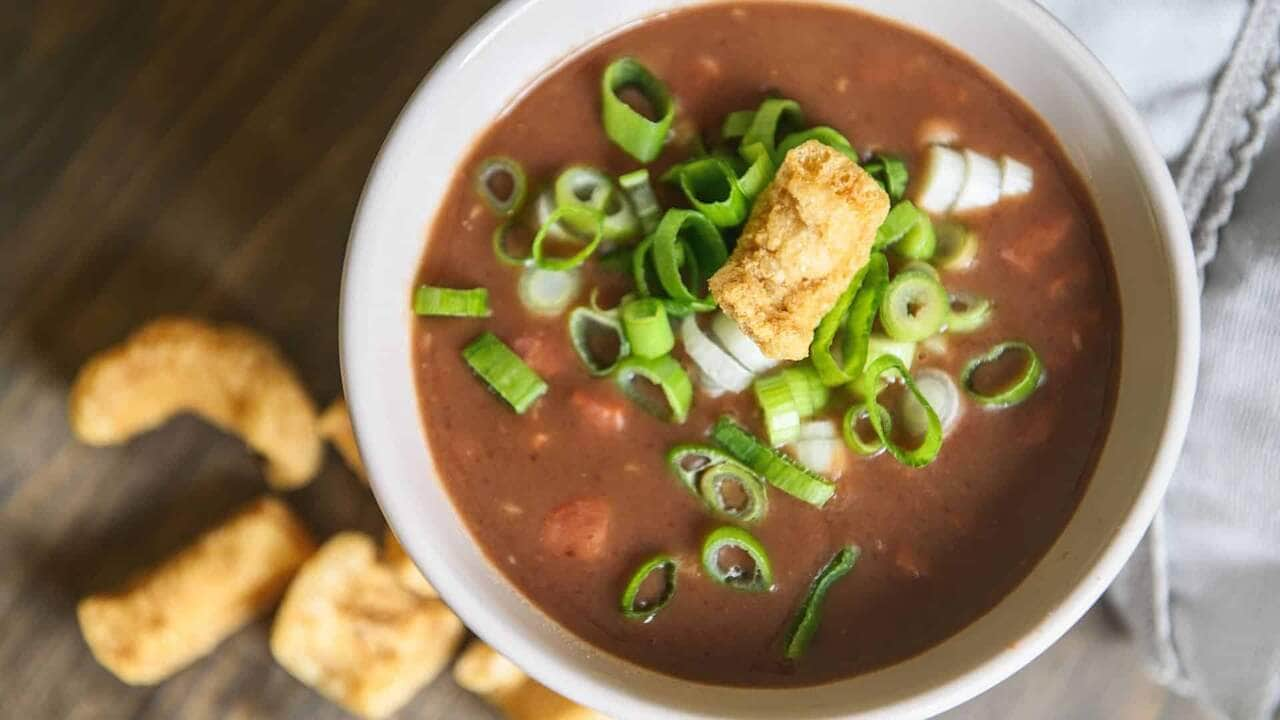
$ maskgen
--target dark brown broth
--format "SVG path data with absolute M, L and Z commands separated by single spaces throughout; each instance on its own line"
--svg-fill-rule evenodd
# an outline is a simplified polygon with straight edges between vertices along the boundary
M 957 632 L 1005 596 L 1045 553 L 1075 510 L 1107 429 L 1116 374 L 1119 312 L 1104 242 L 1088 199 L 1050 134 L 1030 110 L 970 62 L 928 38 L 862 14 L 831 7 L 755 3 L 701 7 L 660 16 L 579 53 L 538 82 L 483 134 L 458 172 L 431 229 L 420 280 L 440 285 L 489 288 L 495 315 L 488 320 L 418 320 L 413 327 L 418 387 L 429 444 L 457 509 L 490 559 L 531 601 L 569 630 L 609 652 L 662 672 L 705 682 L 745 685 L 805 685 L 862 673 L 913 656 Z M 598 117 L 599 76 L 610 58 L 633 54 L 666 81 L 681 104 L 680 128 L 715 129 L 729 111 L 755 107 L 769 90 L 799 100 L 812 122 L 844 131 L 860 150 L 886 149 L 909 156 L 914 171 L 924 125 L 942 118 L 957 129 L 962 144 L 994 157 L 1007 153 L 1034 168 L 1034 193 L 966 220 L 983 239 L 973 270 L 942 275 L 947 287 L 991 297 L 997 306 L 992 323 L 972 335 L 947 337 L 943 356 L 921 351 L 916 367 L 936 367 L 956 376 L 967 360 L 1005 339 L 1025 339 L 1040 352 L 1049 380 L 1022 406 L 988 412 L 970 403 L 933 465 L 912 471 L 885 454 L 866 460 L 848 453 L 835 498 L 821 511 L 771 491 L 769 516 L 752 530 L 771 554 L 776 589 L 751 595 L 717 585 L 699 570 L 700 541 L 718 524 L 667 470 L 663 456 L 674 443 L 700 441 L 716 418 L 727 411 L 760 431 L 758 411 L 750 393 L 713 399 L 700 394 L 685 425 L 667 425 L 636 409 L 609 381 L 588 376 L 567 342 L 563 319 L 538 319 L 524 312 L 515 292 L 516 271 L 493 260 L 488 244 L 496 222 L 473 193 L 468 173 L 484 156 L 511 155 L 544 183 L 569 163 L 589 163 L 616 175 L 638 166 L 605 138 Z M 522 417 L 490 395 L 460 360 L 461 348 L 486 328 L 512 345 L 550 383 L 550 392 Z M 782 660 L 780 638 L 815 574 L 838 548 L 850 542 L 864 548 L 858 565 L 827 597 L 821 629 L 800 664 Z M 676 597 L 652 622 L 642 624 L 622 618 L 617 599 L 635 567 L 659 551 L 682 559 Z M 548 549 L 546 517 L 579 499 L 593 499 L 594 547 L 557 554 Z M 592 266 L 584 284 L 617 298 L 628 286 L 624 277 Z M 683 153 L 670 148 L 651 170 L 654 176 Z M 837 390 L 829 413 L 837 421 L 849 400 Z M 599 533 L 600 507 L 608 507 L 607 532 Z

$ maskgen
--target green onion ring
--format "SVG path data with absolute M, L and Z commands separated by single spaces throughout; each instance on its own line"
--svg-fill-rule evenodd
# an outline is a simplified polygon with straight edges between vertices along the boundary
M 761 592 L 770 591 L 773 586 L 773 574 L 768 555 L 762 544 L 753 536 L 745 530 L 732 526 L 722 526 L 708 534 L 704 541 L 701 553 L 701 561 L 704 571 L 716 582 L 739 591 L 750 592 Z M 748 576 L 743 573 L 743 569 L 735 566 L 726 572 L 719 566 L 719 555 L 722 550 L 729 547 L 738 548 L 750 557 L 755 567 L 753 572 Z
M 475 189 L 487 206 L 499 217 L 509 218 L 517 214 L 523 207 L 526 197 L 528 185 L 526 173 L 520 163 L 506 156 L 495 156 L 486 159 L 479 164 L 475 173 L 474 182 Z M 512 188 L 509 196 L 504 200 L 497 197 L 490 186 L 492 179 L 499 174 L 506 174 L 510 179 Z
M 528 256 L 521 257 L 514 254 L 507 248 L 507 237 L 514 230 L 524 226 L 517 218 L 510 218 L 498 226 L 494 231 L 491 237 L 492 249 L 497 259 L 503 264 L 518 267 L 529 266 L 533 260 Z
M 986 353 L 972 359 L 963 370 L 961 376 L 961 384 L 971 397 L 978 403 L 989 407 L 1000 408 L 1008 407 L 1022 403 L 1032 395 L 1044 381 L 1045 371 L 1041 359 L 1030 345 L 1022 341 L 1008 341 L 996 345 Z M 991 395 L 981 393 L 974 389 L 972 384 L 973 374 L 983 364 L 994 361 L 1008 351 L 1021 351 L 1027 353 L 1027 364 L 1022 374 L 1003 389 Z
M 673 599 L 676 590 L 678 563 L 671 555 L 659 554 L 642 563 L 633 573 L 626 586 L 620 599 L 620 610 L 626 619 L 648 623 Z M 653 604 L 637 605 L 637 597 L 645 581 L 656 571 L 662 571 L 665 583 L 662 594 Z
M 712 156 L 684 164 L 679 175 L 680 186 L 692 206 L 714 224 L 719 227 L 735 227 L 745 220 L 749 209 L 747 197 L 739 185 L 737 173 L 722 159 Z
M 698 480 L 701 473 L 710 467 L 727 462 L 737 462 L 733 457 L 715 447 L 701 444 L 680 444 L 671 448 L 666 455 L 668 467 L 691 493 L 699 495 Z
M 881 250 L 901 241 L 918 226 L 925 223 L 930 223 L 930 230 L 921 232 L 917 240 L 924 240 L 932 227 L 929 217 L 909 200 L 903 200 L 893 205 L 877 232 L 873 249 Z
M 810 362 L 800 362 L 788 366 L 781 369 L 778 374 L 786 380 L 797 403 L 797 407 L 803 418 L 811 417 L 824 409 L 830 398 L 830 391 L 822 381 L 817 372 Z
M 820 624 L 821 607 L 831 586 L 850 572 L 854 567 L 860 555 L 860 548 L 854 544 L 839 550 L 816 576 L 809 589 L 786 634 L 784 642 L 784 656 L 791 660 L 797 660 L 805 653 Z
M 940 331 L 944 326 L 950 313 L 950 302 L 945 288 L 930 274 L 920 271 L 899 272 L 888 285 L 879 312 L 880 320 L 887 334 L 893 339 L 912 342 L 922 340 Z
M 621 307 L 621 318 L 626 340 L 629 344 L 633 353 L 643 358 L 653 358 L 668 354 L 674 348 L 675 340 L 664 304 L 656 298 L 638 298 L 626 301 Z
M 787 377 L 780 373 L 772 375 L 759 377 L 752 384 L 753 391 L 763 415 L 767 439 L 770 445 L 776 447 L 795 441 L 798 437 L 802 417 Z
M 575 165 L 564 169 L 554 183 L 554 196 L 557 208 L 570 207 L 594 210 L 603 215 L 602 238 L 607 241 L 625 240 L 634 236 L 641 230 L 639 220 L 629 204 L 616 189 L 611 178 L 595 168 L 583 165 Z M 579 234 L 594 233 L 595 221 L 579 213 L 564 217 L 565 225 L 572 231 Z
M 416 315 L 421 316 L 466 317 L 490 317 L 491 313 L 487 288 L 463 289 L 442 288 L 422 284 L 414 291 L 413 308 Z
M 627 196 L 638 220 L 642 232 L 646 234 L 651 233 L 656 227 L 661 215 L 661 210 L 651 183 L 649 174 L 647 169 L 643 168 L 620 176 L 618 180 L 619 185 Z
M 891 455 L 907 466 L 916 468 L 926 466 L 936 458 L 942 443 L 942 432 L 941 423 L 935 411 L 918 389 L 905 365 L 895 356 L 883 355 L 870 364 L 860 381 L 860 390 L 865 399 L 865 407 L 868 417 L 880 440 Z M 889 371 L 897 372 L 926 413 L 927 425 L 925 436 L 919 446 L 913 450 L 905 450 L 896 444 L 890 436 L 890 425 L 883 421 L 885 410 L 877 400 L 880 376 Z
M 984 327 L 991 318 L 994 306 L 991 300 L 961 291 L 949 294 L 947 330 L 952 333 L 966 333 L 973 332 Z M 964 310 L 958 310 L 954 307 L 957 303 L 964 306 Z
M 842 434 L 847 446 L 857 454 L 864 457 L 874 457 L 885 450 L 885 446 L 878 436 L 869 441 L 863 439 L 857 428 L 858 421 L 869 415 L 865 405 L 854 404 L 850 406 L 843 417 L 842 424 Z M 888 411 L 881 408 L 881 418 L 886 434 L 891 433 L 892 425 L 892 420 Z
M 633 355 L 620 360 L 613 373 L 614 380 L 623 393 L 644 410 L 665 421 L 681 424 L 687 419 L 693 396 L 693 386 L 683 366 L 670 355 L 654 358 L 643 358 Z M 655 405 L 647 395 L 637 391 L 633 384 L 637 378 L 642 378 L 658 386 L 663 392 L 666 402 L 666 408 Z
M 650 163 L 661 153 L 675 115 L 675 105 L 664 83 L 634 58 L 623 57 L 611 62 L 603 74 L 601 86 L 602 98 L 602 119 L 606 135 L 616 144 L 641 163 Z M 655 121 L 647 118 L 618 97 L 618 91 L 629 86 L 638 89 L 652 105 L 659 118 Z
M 820 126 L 789 134 L 780 142 L 774 154 L 775 162 L 780 165 L 789 151 L 810 140 L 814 140 L 843 154 L 855 163 L 859 163 L 859 158 L 851 143 L 845 136 L 834 129 L 826 126 Z
M 730 113 L 726 116 L 721 128 L 721 139 L 730 140 L 742 138 L 750 130 L 756 111 L 748 110 L 738 110 Z
M 615 310 L 599 310 L 584 306 L 575 308 L 568 316 L 567 327 L 573 349 L 592 376 L 600 377 L 611 374 L 631 351 L 627 336 Z M 601 329 L 614 333 L 619 341 L 618 356 L 610 363 L 606 364 L 600 359 L 595 357 L 591 350 L 588 334 L 592 329 Z
M 761 519 L 768 512 L 767 496 L 762 479 L 744 465 L 722 451 L 712 446 L 696 444 L 684 444 L 673 447 L 668 453 L 666 459 L 669 467 L 687 489 L 701 500 L 712 513 L 728 520 L 744 523 L 752 523 Z M 727 481 L 737 482 L 746 497 L 747 504 L 739 509 L 730 508 L 723 495 L 722 485 Z
M 977 233 L 961 224 L 953 221 L 935 222 L 935 231 L 937 247 L 932 261 L 939 269 L 953 271 L 964 271 L 971 267 L 977 255 L 979 243 Z
M 896 156 L 885 154 L 875 154 L 868 162 L 863 165 L 863 169 L 879 183 L 889 196 L 891 203 L 897 203 L 903 199 L 909 179 L 908 171 L 904 162 Z
M 828 386 L 843 385 L 853 381 L 860 375 L 866 360 L 867 342 L 888 283 L 888 265 L 883 253 L 873 252 L 867 264 L 861 269 L 830 311 L 823 317 L 815 331 L 810 350 L 810 359 L 824 384 Z M 837 335 L 842 329 L 845 335 L 842 345 L 843 362 L 833 356 L 832 347 Z
M 780 131 L 785 136 L 790 129 L 800 128 L 805 122 L 804 114 L 799 104 L 793 100 L 778 98 L 770 98 L 763 101 L 753 116 L 751 124 L 743 136 L 741 143 L 743 148 L 759 143 L 763 145 L 770 155 L 774 157 Z
M 695 259 L 699 284 L 712 275 L 729 257 L 721 235 L 712 222 L 697 211 L 674 209 L 667 211 L 657 229 L 652 235 L 654 262 L 661 285 L 672 299 L 689 303 L 700 302 L 714 302 L 710 295 L 699 299 L 685 284 L 679 273 L 680 260 L 676 248 L 680 239 L 688 245 L 685 260 Z M 685 229 L 692 230 L 691 235 L 680 236 Z
M 522 414 L 549 389 L 546 382 L 527 366 L 519 356 L 491 332 L 485 332 L 463 350 L 463 358 L 477 376 L 486 382 L 490 389 L 510 405 L 517 413 Z
M 835 494 L 835 485 L 786 456 L 763 444 L 728 416 L 720 418 L 712 430 L 712 438 L 729 453 L 776 488 L 798 499 L 820 508 Z
M 532 244 L 530 257 L 533 265 L 546 270 L 567 270 L 578 266 L 585 262 L 601 243 L 603 233 L 604 217 L 600 212 L 585 207 L 569 205 L 557 207 L 539 229 Z M 545 255 L 544 246 L 550 228 L 563 219 L 567 222 L 579 222 L 586 223 L 594 220 L 596 227 L 593 237 L 580 251 L 568 257 L 553 257 Z
M 751 164 L 738 176 L 738 184 L 742 192 L 749 200 L 753 200 L 760 194 L 773 178 L 776 168 L 770 155 L 762 143 L 758 143 L 741 148 L 741 155 Z

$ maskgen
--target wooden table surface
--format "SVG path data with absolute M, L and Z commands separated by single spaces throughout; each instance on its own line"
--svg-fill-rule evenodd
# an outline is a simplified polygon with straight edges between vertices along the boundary
M 121 448 L 93 449 L 71 440 L 65 421 L 67 383 L 81 362 L 158 313 L 185 313 L 248 324 L 279 340 L 320 404 L 340 394 L 336 347 L 337 291 L 350 220 L 368 169 L 395 115 L 421 78 L 450 43 L 492 4 L 473 0 L 131 0 L 10 0 L 0 12 L 0 716 L 16 718 L 343 717 L 343 713 L 295 681 L 270 660 L 265 619 L 229 638 L 215 653 L 156 688 L 128 688 L 95 664 L 77 631 L 73 605 L 84 594 L 112 587 L 131 572 L 162 557 L 265 488 L 259 467 L 238 441 L 184 417 Z M 1142 719 L 1199 717 L 1187 703 L 1172 699 L 1142 677 L 1136 655 L 1098 609 L 1032 667 L 947 718 Z M 347 527 L 378 531 L 381 517 L 367 490 L 332 455 L 315 483 L 287 497 L 321 538 Z M 431 718 L 491 717 L 488 710 L 445 677 L 423 692 L 401 717 Z

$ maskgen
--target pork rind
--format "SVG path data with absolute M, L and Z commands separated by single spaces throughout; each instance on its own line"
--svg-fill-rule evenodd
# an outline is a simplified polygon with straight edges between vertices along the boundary
M 388 528 L 384 533 L 383 554 L 383 560 L 405 587 L 424 597 L 431 598 L 438 597 L 438 593 L 421 572 L 406 552 L 393 532 Z
M 293 676 L 355 714 L 368 718 L 386 717 L 406 704 L 420 688 L 435 678 L 453 654 L 464 631 L 461 621 L 440 601 L 421 597 L 403 586 L 390 568 L 378 561 L 376 544 L 365 534 L 351 532 L 339 534 L 327 542 L 303 568 L 289 588 L 272 628 L 271 649 L 276 660 Z
M 192 412 L 236 435 L 267 459 L 267 479 L 274 488 L 287 489 L 304 485 L 317 473 L 322 457 L 322 445 L 317 432 L 317 410 L 293 370 L 271 342 L 253 332 L 234 326 L 215 327 L 197 319 L 161 318 L 145 325 L 122 343 L 95 356 L 79 372 L 69 398 L 69 418 L 74 435 L 88 444 L 99 446 L 118 444 L 157 426 L 180 412 Z
M 877 231 L 889 209 L 889 197 L 870 175 L 841 153 L 816 141 L 808 141 L 788 153 L 772 182 L 758 198 L 731 258 L 710 280 L 710 287 L 722 310 L 772 359 L 797 360 L 807 357 L 814 329 L 868 259 Z
M 453 675 L 458 685 L 480 696 L 501 710 L 508 720 L 608 720 L 605 716 L 559 695 L 530 678 L 516 666 L 483 642 L 476 640 L 471 643 L 461 655 L 454 666 Z
M 307 530 L 281 501 L 267 497 L 250 504 L 157 567 L 142 573 L 117 592 L 90 596 L 79 602 L 77 613 L 81 630 L 96 659 L 123 681 L 137 686 L 157 683 L 201 657 L 256 616 L 268 610 L 283 593 L 291 577 L 316 548 Z
M 328 406 L 318 419 L 320 436 L 332 444 L 352 472 L 359 478 L 367 482 L 367 474 L 356 442 L 352 424 L 345 400 L 340 397 Z

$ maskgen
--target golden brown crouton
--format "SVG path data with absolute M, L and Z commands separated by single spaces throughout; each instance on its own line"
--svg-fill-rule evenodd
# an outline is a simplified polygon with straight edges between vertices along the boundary
M 285 596 L 272 630 L 271 649 L 276 660 L 295 677 L 358 716 L 377 719 L 392 714 L 410 700 L 417 691 L 435 677 L 451 657 L 463 633 L 462 623 L 441 601 L 421 597 L 403 586 L 389 567 L 379 562 L 374 541 L 362 533 L 346 532 L 331 538 L 300 571 Z
M 339 397 L 321 414 L 318 424 L 320 435 L 333 445 L 349 468 L 358 478 L 367 482 L 367 474 L 356 441 L 351 420 L 345 399 Z
M 710 287 L 722 310 L 772 359 L 797 360 L 807 356 L 815 327 L 869 257 L 875 236 L 889 209 L 889 198 L 876 181 L 848 157 L 816 141 L 808 141 L 788 153 L 771 184 L 760 194 L 731 258 L 710 280 Z
M 456 662 L 453 673 L 458 685 L 479 695 L 500 709 L 508 720 L 608 720 L 605 716 L 559 695 L 528 677 L 525 673 L 486 644 L 477 640 L 469 645 Z
M 323 453 L 318 433 L 316 408 L 294 372 L 272 342 L 253 332 L 236 326 L 215 326 L 190 318 L 162 318 L 146 324 L 122 343 L 93 357 L 79 372 L 69 397 L 69 419 L 74 434 L 89 445 L 115 445 L 161 424 L 177 413 L 192 412 L 239 437 L 267 459 L 268 481 L 273 487 L 287 489 L 304 485 L 317 473 Z
M 155 684 L 211 651 L 216 645 L 273 604 L 284 591 L 289 580 L 315 548 L 308 532 L 283 503 L 276 499 L 263 498 L 251 504 L 160 565 L 140 575 L 118 592 L 87 597 L 78 604 L 77 613 L 82 633 L 97 660 L 126 683 L 138 685 Z
M 387 528 L 384 535 L 383 552 L 383 560 L 396 575 L 403 585 L 423 597 L 432 598 L 438 597 L 438 593 L 427 580 L 406 552 L 390 528 Z

